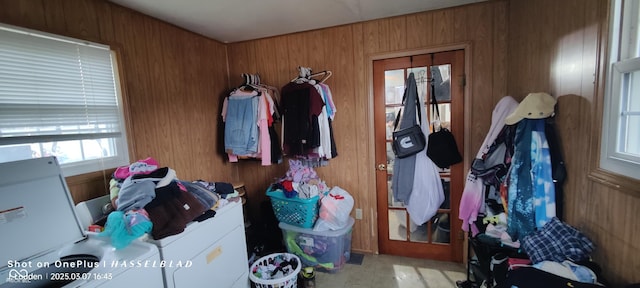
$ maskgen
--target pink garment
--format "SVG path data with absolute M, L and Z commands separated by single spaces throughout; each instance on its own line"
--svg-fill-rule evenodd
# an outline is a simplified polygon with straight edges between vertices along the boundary
M 462 221 L 462 230 L 469 231 L 469 227 L 471 226 L 472 234 L 474 236 L 479 232 L 475 224 L 471 224 L 477 219 L 479 211 L 483 201 L 483 186 L 482 181 L 469 172 L 467 176 L 466 182 L 460 202 L 459 213 L 459 217 Z
M 159 168 L 158 162 L 154 159 L 148 156 L 148 158 L 136 161 L 128 166 L 122 166 L 117 168 L 114 173 L 114 178 L 121 180 L 123 180 L 132 175 L 141 174 L 148 174 L 154 171 Z
M 459 210 L 459 218 L 463 221 L 462 230 L 469 231 L 470 225 L 473 237 L 479 232 L 474 223 L 483 204 L 484 190 L 482 182 L 478 179 L 469 171 L 467 176 L 464 190 L 461 198 Z M 504 119 L 514 111 L 518 107 L 518 102 L 510 96 L 505 96 L 497 103 L 492 113 L 492 121 L 491 126 L 475 158 L 481 159 L 487 152 L 505 125 Z

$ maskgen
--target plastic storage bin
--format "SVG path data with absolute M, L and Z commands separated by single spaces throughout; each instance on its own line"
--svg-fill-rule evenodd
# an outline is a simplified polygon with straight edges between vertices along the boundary
M 279 224 L 283 234 L 283 238 L 288 252 L 294 254 L 299 257 L 305 267 L 313 267 L 318 271 L 333 273 L 339 271 L 350 258 L 352 229 L 355 220 L 350 217 L 348 224 L 345 228 L 339 230 L 321 231 L 314 231 L 310 229 L 301 228 L 284 223 Z
M 312 228 L 318 216 L 318 196 L 313 197 L 308 199 L 304 199 L 296 197 L 291 198 L 287 198 L 282 190 L 278 189 L 276 190 L 267 190 L 266 195 L 270 197 L 273 210 L 279 222 L 283 222 L 292 225 L 304 228 Z

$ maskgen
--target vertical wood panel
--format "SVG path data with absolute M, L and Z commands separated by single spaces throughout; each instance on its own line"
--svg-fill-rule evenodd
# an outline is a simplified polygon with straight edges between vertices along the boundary
M 332 55 L 332 50 L 327 51 L 325 48 L 326 46 L 325 39 L 333 39 L 328 36 L 334 28 L 328 28 L 330 29 L 317 30 L 301 34 L 303 41 L 305 42 L 307 51 L 306 52 L 307 58 L 304 65 L 311 68 L 313 73 L 331 69 L 327 67 L 327 60 L 324 55 Z
M 376 53 L 380 51 L 377 39 L 378 24 L 374 21 L 368 21 L 363 24 L 364 46 L 364 55 Z
M 109 43 L 111 43 L 115 41 L 113 22 L 111 16 L 112 15 L 111 10 L 111 5 L 106 2 L 95 2 L 96 8 L 97 20 L 99 28 L 100 39 Z
M 433 37 L 434 44 L 439 45 L 453 42 L 454 36 L 454 24 L 453 9 L 441 9 L 430 13 L 433 15 Z M 473 7 L 473 5 L 468 7 Z
M 66 34 L 66 25 L 64 9 L 63 0 L 52 0 L 48 1 L 42 1 L 44 8 L 45 13 L 46 23 L 47 30 L 53 33 L 62 33 Z
M 65 11 L 74 11 L 74 13 L 66 13 L 65 15 L 66 31 L 71 35 L 75 35 L 76 37 L 89 38 L 93 38 L 100 35 L 96 14 L 94 7 L 96 2 L 83 0 L 65 0 L 63 3 L 63 7 Z
M 391 51 L 390 48 L 391 47 L 390 42 L 391 37 L 392 37 L 390 29 L 390 21 L 389 18 L 374 20 L 377 25 L 377 39 L 379 52 L 384 52 Z M 393 33 L 400 33 L 397 31 L 393 31 Z
M 407 26 L 407 17 L 395 17 L 390 19 L 389 20 L 389 26 L 390 32 L 389 43 L 389 47 L 390 51 L 398 51 L 405 50 L 407 46 L 408 31 Z
M 364 49 L 364 37 L 362 24 L 356 24 L 351 26 L 351 36 L 353 43 L 352 47 L 353 59 L 353 74 L 354 74 L 352 90 L 357 103 L 356 118 L 365 120 L 358 124 L 358 131 L 366 131 L 367 136 L 371 130 L 371 120 L 369 95 L 367 95 L 366 90 L 361 88 L 368 86 L 367 78 L 365 73 L 358 73 L 358 71 L 367 71 L 367 66 L 365 57 L 363 53 Z M 357 195 L 358 201 L 355 208 L 359 208 L 363 210 L 363 218 L 355 228 L 359 236 L 353 239 L 358 242 L 353 246 L 366 251 L 377 251 L 377 244 L 369 239 L 376 239 L 377 236 L 371 228 L 376 225 L 377 221 L 374 217 L 374 210 L 376 206 L 376 196 L 374 187 L 370 184 L 375 181 L 370 173 L 360 173 L 360 180 L 358 186 L 353 188 L 358 192 L 352 194 Z M 359 141 L 358 151 L 358 155 L 371 155 L 371 144 L 366 137 Z M 363 161 L 358 161 L 357 171 L 365 171 L 373 169 L 375 160 L 368 157 L 364 157 Z
M 290 59 L 289 63 L 292 67 L 289 67 L 289 75 L 292 76 L 291 79 L 295 78 L 298 74 L 297 66 L 309 67 L 307 63 L 308 59 L 307 55 L 309 51 L 309 47 L 306 42 L 304 33 L 298 33 L 284 36 L 287 42 L 287 46 L 288 52 Z
M 467 25 L 468 22 L 469 8 L 464 7 L 454 8 L 454 23 L 453 21 L 454 41 L 457 42 L 462 42 L 469 39 Z M 496 18 L 499 19 L 499 17 Z M 503 36 L 506 37 L 506 35 Z
M 426 47 L 432 40 L 432 36 L 433 30 L 431 29 L 432 23 L 432 14 L 424 12 L 420 13 L 413 14 L 406 16 L 407 37 L 407 48 L 412 49 Z
M 193 91 L 192 87 L 186 87 L 191 83 L 186 82 L 187 60 L 181 57 L 194 49 L 187 49 L 192 43 L 184 43 L 186 39 L 183 31 L 169 29 L 164 25 L 156 25 L 147 21 L 147 33 L 153 40 L 148 45 L 149 67 L 153 85 L 150 92 L 153 93 L 154 108 L 159 115 L 153 120 L 157 124 L 154 134 L 168 132 L 159 143 L 158 147 L 171 147 L 170 151 L 156 151 L 164 158 L 161 163 L 166 163 L 177 172 L 179 176 L 190 172 L 189 161 L 192 157 L 193 150 L 187 151 L 181 151 L 180 147 L 191 142 L 191 130 L 182 128 L 190 124 L 192 108 L 188 105 Z M 195 67 L 188 67 L 189 71 Z
M 150 81 L 148 77 L 148 66 L 146 56 L 146 46 L 144 40 L 144 22 L 137 14 L 125 9 L 114 10 L 114 23 L 127 23 L 130 25 L 114 25 L 116 28 L 116 40 L 120 43 L 125 43 L 122 52 L 122 58 L 123 68 L 126 73 L 126 79 L 120 80 L 126 82 L 127 92 L 129 99 L 129 110 L 131 114 L 148 119 L 153 119 L 153 111 L 146 108 L 148 107 L 146 99 L 136 95 L 144 95 L 149 91 Z M 134 160 L 156 155 L 144 153 L 143 151 L 149 151 L 149 147 L 145 147 L 145 142 L 148 141 L 159 143 L 158 135 L 152 134 L 153 128 L 153 124 L 145 121 L 135 121 L 131 119 L 132 131 L 128 131 L 130 138 L 134 138 L 135 154 L 129 157 Z M 139 139 L 144 139 L 147 141 L 136 141 Z
M 0 3 L 0 18 L 3 23 L 34 29 L 46 29 L 46 17 L 42 1 L 24 0 L 2 0 Z
M 485 19 L 493 19 L 493 14 L 492 7 L 487 5 L 475 5 L 468 8 L 468 19 L 466 28 L 468 35 L 473 35 L 472 52 L 472 61 L 471 65 L 474 79 L 471 83 L 472 99 L 471 111 L 465 111 L 465 113 L 470 113 L 472 120 L 468 131 L 470 131 L 472 154 L 474 158 L 489 129 L 491 124 L 491 115 L 496 102 L 494 104 L 493 85 L 494 65 L 498 64 L 493 58 L 494 52 L 493 47 L 494 43 L 493 34 L 493 25 L 492 21 L 485 21 Z
M 259 73 L 260 77 L 262 83 L 267 84 L 274 83 L 277 78 L 278 72 L 278 67 L 275 65 L 270 65 L 272 60 L 276 57 L 276 50 L 275 41 L 271 38 L 267 39 L 263 39 L 256 42 L 256 47 L 258 48 L 256 51 L 256 71 L 251 73 Z
M 233 49 L 229 50 L 229 63 L 234 63 L 234 65 L 229 65 L 229 81 L 232 87 L 236 87 L 242 83 L 241 73 L 250 73 L 249 58 L 248 50 L 249 42 L 244 42 L 235 45 Z
M 137 122 L 148 122 L 149 131 L 146 132 L 156 137 L 155 142 L 138 142 L 145 145 L 144 151 L 148 151 L 149 155 L 157 159 L 161 166 L 168 166 L 175 167 L 177 163 L 176 147 L 179 140 L 172 136 L 179 128 L 175 120 L 171 115 L 174 115 L 173 106 L 169 99 L 169 94 L 167 90 L 167 86 L 174 83 L 168 83 L 165 74 L 164 62 L 166 54 L 165 48 L 160 41 L 163 34 L 174 35 L 174 37 L 180 39 L 178 31 L 167 31 L 145 18 L 142 18 L 144 25 L 144 30 L 138 31 L 147 36 L 144 44 L 146 47 L 144 56 L 147 63 L 147 72 L 150 82 L 145 99 L 146 106 L 145 110 L 151 110 L 150 117 L 143 119 L 137 119 Z M 181 66 L 174 66 L 175 71 L 182 71 Z M 170 78 L 170 81 L 179 82 L 174 78 Z M 179 93 L 176 100 L 181 98 Z M 140 35 L 141 38 L 145 36 Z
M 276 80 L 272 85 L 276 85 L 276 87 L 280 88 L 286 83 L 297 76 L 292 74 L 290 69 L 296 64 L 291 63 L 287 47 L 288 42 L 283 41 L 282 37 L 280 38 L 273 38 L 273 41 L 276 48 L 276 57 L 272 60 L 276 61 L 277 72 L 278 74 Z
M 492 36 L 493 42 L 493 51 L 492 58 L 494 59 L 493 64 L 493 89 L 492 93 L 493 99 L 492 103 L 497 103 L 503 97 L 507 95 L 507 80 L 508 76 L 507 65 L 507 58 L 509 52 L 507 48 L 508 22 L 508 10 L 506 6 L 499 3 L 494 3 L 494 9 L 493 14 L 494 16 Z

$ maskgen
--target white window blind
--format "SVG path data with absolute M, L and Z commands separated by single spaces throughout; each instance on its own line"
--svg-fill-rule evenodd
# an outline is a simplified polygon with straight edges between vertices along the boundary
M 127 159 L 126 143 L 116 77 L 113 64 L 113 54 L 108 46 L 1 25 L 0 30 L 0 148 L 24 144 L 55 143 L 56 150 L 68 146 L 66 154 L 75 154 L 74 150 L 79 151 L 79 156 L 66 156 L 61 163 L 77 162 L 95 159 L 118 157 Z M 88 140 L 98 141 L 96 152 L 92 154 L 87 152 L 90 146 Z M 55 154 L 57 151 L 37 151 L 34 147 L 34 154 Z

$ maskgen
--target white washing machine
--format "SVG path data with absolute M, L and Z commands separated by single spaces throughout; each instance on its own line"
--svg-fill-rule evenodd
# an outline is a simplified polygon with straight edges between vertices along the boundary
M 85 231 L 75 211 L 73 202 L 58 162 L 54 157 L 47 157 L 6 163 L 0 163 L 0 287 L 137 287 L 163 287 L 161 263 L 159 252 L 156 246 L 142 241 L 135 241 L 125 248 L 117 250 L 110 245 L 110 239 Z

